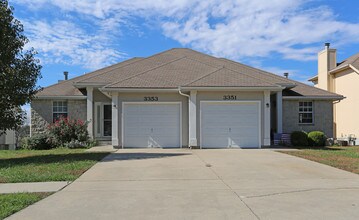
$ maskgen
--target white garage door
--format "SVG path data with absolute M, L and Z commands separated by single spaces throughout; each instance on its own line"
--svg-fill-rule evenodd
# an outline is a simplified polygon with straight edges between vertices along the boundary
M 124 103 L 123 108 L 123 147 L 137 147 L 141 148 L 148 147 L 180 147 L 181 142 L 180 138 L 181 130 L 180 104 L 178 103 Z
M 201 147 L 206 148 L 225 148 L 230 147 L 253 148 L 260 148 L 260 101 L 254 101 L 250 102 L 245 101 L 241 102 L 201 102 Z

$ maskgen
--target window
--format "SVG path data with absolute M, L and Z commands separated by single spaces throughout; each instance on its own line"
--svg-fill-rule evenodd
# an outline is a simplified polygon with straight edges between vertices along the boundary
M 68 116 L 68 112 L 67 103 L 66 101 L 54 101 L 53 104 L 53 122 L 54 122 L 60 118 L 62 115 L 62 117 L 66 117 Z
M 303 101 L 305 102 L 299 102 L 299 123 L 302 124 L 312 124 L 313 122 L 313 102 Z

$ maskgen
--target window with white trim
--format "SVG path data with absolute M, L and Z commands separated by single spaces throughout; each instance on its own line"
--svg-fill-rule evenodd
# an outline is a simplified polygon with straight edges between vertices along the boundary
M 53 101 L 53 123 L 61 117 L 66 117 L 68 116 L 68 112 L 67 101 Z
M 314 122 L 313 117 L 313 102 L 309 101 L 300 101 L 299 104 L 299 123 L 302 124 L 312 124 Z

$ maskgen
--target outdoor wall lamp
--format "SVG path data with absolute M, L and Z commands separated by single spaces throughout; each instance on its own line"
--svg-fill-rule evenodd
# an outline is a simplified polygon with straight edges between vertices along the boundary
M 269 108 L 270 106 L 270 104 L 268 103 L 266 103 L 266 107 Z

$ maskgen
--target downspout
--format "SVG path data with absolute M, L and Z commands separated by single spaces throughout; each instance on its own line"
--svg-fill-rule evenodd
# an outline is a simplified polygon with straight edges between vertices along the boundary
M 190 95 L 186 94 L 181 91 L 181 87 L 178 87 L 178 90 L 179 94 L 188 98 L 188 108 L 190 104 Z M 188 146 L 190 146 L 190 138 L 188 138 Z M 189 112 L 189 109 L 188 110 Z

